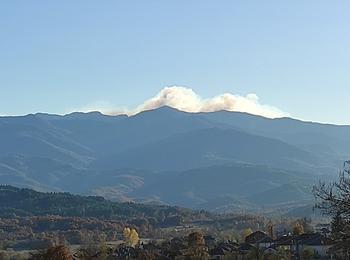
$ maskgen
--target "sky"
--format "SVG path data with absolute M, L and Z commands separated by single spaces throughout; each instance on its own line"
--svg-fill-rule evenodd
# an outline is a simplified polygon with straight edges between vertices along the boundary
M 208 110 L 208 103 L 212 107 L 225 107 L 273 117 L 286 116 L 313 121 L 342 124 L 350 124 L 350 53 L 350 0 L 295 0 L 291 1 L 231 0 L 176 0 L 152 0 L 98 1 L 82 0 L 38 1 L 12 0 L 0 2 L 0 115 L 20 115 L 39 112 L 64 114 L 73 111 L 100 110 L 106 112 L 126 111 L 130 113 L 158 104 L 173 104 L 176 100 L 175 106 L 196 112 Z M 159 101 L 169 91 L 174 95 L 181 95 L 170 100 Z M 183 104 L 187 100 L 192 104 Z

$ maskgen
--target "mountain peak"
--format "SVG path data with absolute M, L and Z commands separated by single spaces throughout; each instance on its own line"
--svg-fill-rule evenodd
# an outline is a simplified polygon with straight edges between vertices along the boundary
M 135 117 L 137 118 L 142 117 L 146 115 L 148 116 L 151 115 L 158 118 L 163 116 L 176 115 L 181 115 L 188 114 L 188 112 L 185 112 L 169 106 L 161 106 L 161 107 L 153 109 L 143 111 L 130 117 Z
M 144 112 L 148 112 L 152 111 L 154 112 L 158 111 L 163 112 L 174 112 L 187 113 L 189 112 L 185 112 L 178 109 L 170 106 L 164 105 L 165 106 L 160 106 L 160 107 L 148 110 L 142 111 Z

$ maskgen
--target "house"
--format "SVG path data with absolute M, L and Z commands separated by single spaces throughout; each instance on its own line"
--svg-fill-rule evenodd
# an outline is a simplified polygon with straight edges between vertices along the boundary
M 209 251 L 210 257 L 211 255 L 211 259 L 216 260 L 223 259 L 228 257 L 231 256 L 232 252 L 227 248 L 222 247 L 218 246 Z
M 264 257 L 268 259 L 270 259 L 271 256 L 276 256 L 278 255 L 278 251 L 273 247 L 268 247 L 270 248 L 266 248 L 263 252 L 264 252 Z
M 320 233 L 325 236 L 328 237 L 331 235 L 331 225 L 327 223 L 328 224 L 317 224 L 314 229 L 316 233 Z
M 324 257 L 328 255 L 330 249 L 334 243 L 332 240 L 323 235 L 319 233 L 312 233 L 308 234 L 303 234 L 298 236 L 294 238 L 295 244 L 294 243 L 294 248 L 299 254 L 304 251 L 304 250 L 309 249 L 313 250 L 316 255 Z
M 326 233 L 330 233 L 331 228 L 331 224 L 327 223 L 320 223 L 314 226 L 316 227 L 314 228 L 316 233 L 322 233 L 322 234 Z
M 294 236 L 290 235 L 284 235 L 282 236 L 277 238 L 274 242 L 274 246 L 277 250 L 280 249 L 292 251 L 294 242 Z
M 266 248 L 270 247 L 273 243 L 274 242 L 273 239 L 264 232 L 260 231 L 256 231 L 249 235 L 245 238 L 245 243 L 247 243 L 255 246 L 259 248 Z
M 289 251 L 294 255 L 299 255 L 305 250 L 310 249 L 317 255 L 321 257 L 325 257 L 329 255 L 330 249 L 334 243 L 332 240 L 322 234 L 318 233 L 310 233 L 308 234 L 304 234 L 296 236 L 290 235 L 285 235 L 280 237 L 275 240 L 273 244 L 275 249 L 277 250 L 281 249 Z
M 256 247 L 248 243 L 244 243 L 240 245 L 238 249 L 241 254 L 244 255 L 248 254 L 254 250 L 256 250 Z

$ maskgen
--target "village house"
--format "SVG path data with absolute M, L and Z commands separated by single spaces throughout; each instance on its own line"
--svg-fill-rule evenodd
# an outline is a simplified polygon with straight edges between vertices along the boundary
M 273 244 L 274 240 L 264 232 L 260 231 L 256 231 L 249 235 L 245 238 L 245 243 L 251 244 L 252 245 L 258 248 L 267 248 L 271 246 Z
M 330 248 L 335 243 L 330 239 L 324 235 L 319 233 L 310 233 L 308 234 L 303 234 L 296 236 L 291 235 L 287 235 L 277 238 L 274 242 L 273 247 L 277 250 L 281 249 L 290 251 L 294 255 L 301 255 L 303 251 L 307 250 L 311 250 L 316 256 L 323 257 L 328 257 L 330 252 Z
M 304 250 L 309 249 L 313 250 L 313 251 L 317 256 L 324 257 L 328 256 L 329 252 L 329 250 L 333 244 L 334 242 L 330 239 L 323 235 L 319 233 L 313 233 L 309 234 L 303 234 L 298 236 L 294 239 L 295 243 L 295 249 L 299 254 L 300 255 Z

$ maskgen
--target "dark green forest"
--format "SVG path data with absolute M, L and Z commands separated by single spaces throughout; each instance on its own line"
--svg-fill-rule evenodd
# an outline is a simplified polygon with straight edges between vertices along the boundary
M 47 193 L 39 192 L 29 189 L 22 189 L 7 185 L 0 185 L 0 218 L 10 218 L 16 216 L 20 217 L 54 215 L 66 217 L 92 217 L 108 219 L 124 219 L 148 217 L 159 219 L 164 218 L 164 216 L 177 215 L 186 215 L 193 211 L 177 207 L 131 203 L 122 203 L 112 202 L 98 196 L 85 196 L 75 195 L 68 193 Z

